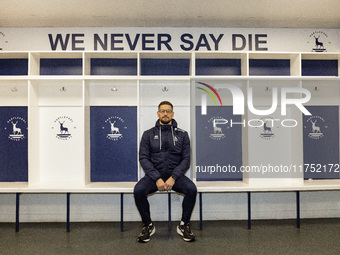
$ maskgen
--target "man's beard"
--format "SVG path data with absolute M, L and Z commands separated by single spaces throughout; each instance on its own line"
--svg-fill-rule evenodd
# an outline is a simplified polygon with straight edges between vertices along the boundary
M 166 120 L 168 121 L 162 121 L 164 120 L 160 119 L 161 124 L 166 125 L 170 123 L 171 121 L 171 119 Z

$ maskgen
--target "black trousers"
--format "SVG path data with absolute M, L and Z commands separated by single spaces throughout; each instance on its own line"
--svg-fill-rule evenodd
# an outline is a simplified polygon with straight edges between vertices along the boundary
M 158 190 L 155 182 L 148 176 L 144 176 L 135 186 L 134 190 L 134 194 L 135 202 L 141 216 L 144 225 L 150 224 L 152 222 L 150 214 L 150 206 L 148 200 L 146 196 L 157 191 Z M 181 220 L 185 223 L 189 223 L 191 216 L 193 210 L 195 205 L 196 200 L 197 190 L 196 186 L 189 178 L 185 176 L 180 176 L 182 177 L 177 178 L 173 187 L 172 190 L 184 194 L 184 197 L 182 205 L 182 216 Z

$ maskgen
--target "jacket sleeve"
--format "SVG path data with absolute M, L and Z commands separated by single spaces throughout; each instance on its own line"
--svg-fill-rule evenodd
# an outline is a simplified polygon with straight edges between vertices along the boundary
M 190 166 L 190 156 L 191 152 L 190 147 L 190 140 L 187 132 L 184 133 L 183 142 L 182 154 L 182 158 L 179 164 L 175 168 L 172 173 L 179 177 L 183 176 L 186 173 Z
M 149 136 L 150 136 L 148 131 L 144 132 L 140 143 L 139 157 L 139 161 L 146 175 L 150 177 L 152 180 L 156 182 L 160 177 L 161 179 L 161 175 L 157 169 L 155 169 L 153 164 L 151 161 L 151 148 Z

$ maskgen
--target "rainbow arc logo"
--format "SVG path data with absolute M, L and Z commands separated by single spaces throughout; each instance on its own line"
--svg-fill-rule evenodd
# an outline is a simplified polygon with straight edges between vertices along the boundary
M 199 84 L 205 86 L 206 88 L 199 87 L 196 87 L 196 88 L 201 90 L 205 92 L 211 97 L 215 104 L 216 106 L 217 104 L 217 103 L 214 96 L 209 90 L 211 90 L 217 97 L 219 101 L 221 106 L 222 106 L 222 102 L 220 97 L 216 90 L 210 85 L 207 84 L 202 82 L 196 82 Z M 207 88 L 208 88 L 209 89 L 205 89 Z

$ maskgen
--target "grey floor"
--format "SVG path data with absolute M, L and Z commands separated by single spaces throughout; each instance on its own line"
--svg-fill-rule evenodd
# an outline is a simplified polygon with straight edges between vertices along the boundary
M 120 223 L 71 223 L 71 232 L 66 234 L 66 225 L 62 223 L 20 223 L 20 231 L 16 234 L 14 223 L 0 223 L 0 254 L 49 254 L 92 254 L 150 254 L 154 255 L 179 254 L 211 255 L 222 254 L 309 254 L 340 254 L 340 219 L 302 219 L 300 229 L 296 228 L 295 221 L 291 220 L 252 221 L 252 230 L 247 230 L 247 221 L 205 221 L 203 227 L 203 231 L 199 231 L 199 222 L 192 222 L 192 229 L 198 240 L 192 243 L 185 243 L 176 232 L 174 221 L 172 231 L 168 232 L 168 222 L 155 222 L 156 232 L 149 243 L 141 244 L 136 241 L 141 225 L 136 222 L 126 222 L 124 226 L 124 232 L 120 232 Z

